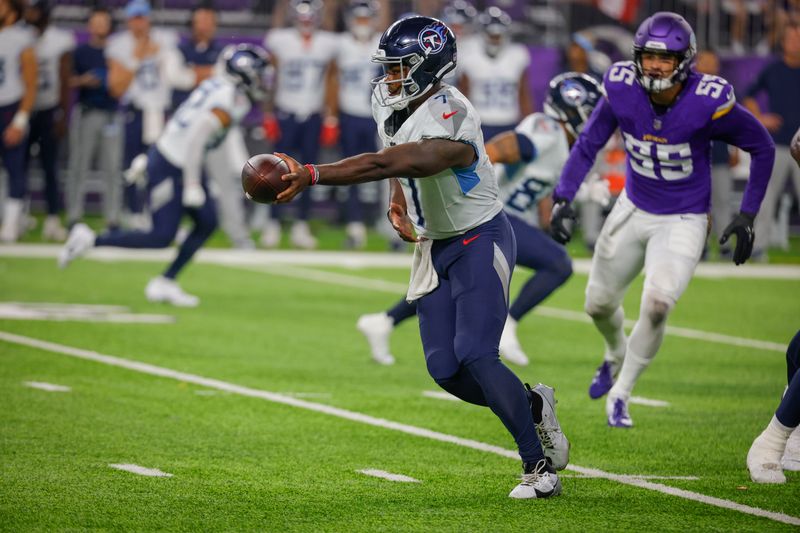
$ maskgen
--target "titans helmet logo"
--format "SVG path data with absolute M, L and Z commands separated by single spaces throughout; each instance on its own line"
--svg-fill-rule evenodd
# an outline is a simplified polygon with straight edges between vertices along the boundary
M 563 100 L 568 104 L 574 107 L 577 107 L 583 104 L 587 100 L 588 96 L 587 90 L 582 84 L 569 80 L 564 83 L 560 89 L 560 94 Z
M 420 32 L 418 36 L 418 41 L 420 46 L 425 52 L 426 56 L 441 52 L 447 40 L 446 29 L 444 25 L 440 23 L 436 23 L 425 27 Z

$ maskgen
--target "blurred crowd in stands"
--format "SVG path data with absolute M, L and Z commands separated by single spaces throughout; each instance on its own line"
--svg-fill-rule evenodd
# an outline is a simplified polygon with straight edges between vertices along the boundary
M 370 79 L 379 74 L 369 60 L 381 32 L 395 19 L 411 13 L 441 17 L 456 33 L 459 45 L 459 68 L 448 81 L 466 93 L 480 113 L 486 139 L 512 128 L 529 113 L 540 109 L 547 80 L 561 71 L 578 71 L 600 78 L 612 62 L 629 59 L 633 31 L 642 19 L 660 9 L 678 12 L 692 24 L 698 37 L 697 71 L 724 76 L 734 85 L 739 98 L 772 133 L 778 147 L 778 160 L 756 229 L 756 256 L 764 257 L 769 246 L 788 247 L 792 221 L 797 219 L 800 172 L 790 161 L 788 143 L 800 124 L 800 0 L 502 0 L 469 3 L 463 0 L 366 0 L 109 0 L 97 4 L 79 0 L 0 0 L 0 60 L 6 60 L 0 84 L 2 219 L 0 242 L 14 242 L 34 227 L 33 214 L 47 212 L 40 230 L 44 240 L 63 241 L 66 227 L 90 214 L 101 215 L 106 226 L 147 227 L 147 199 L 137 181 L 142 155 L 158 136 L 165 121 L 195 86 L 210 75 L 224 43 L 243 41 L 263 44 L 276 60 L 276 76 L 270 105 L 254 114 L 210 157 L 207 169 L 218 189 L 221 226 L 235 248 L 277 247 L 287 228 L 290 246 L 309 250 L 318 245 L 308 221 L 310 217 L 345 226 L 344 248 L 364 248 L 371 226 L 393 238 L 384 216 L 387 193 L 378 184 L 366 184 L 343 191 L 318 187 L 299 205 L 279 209 L 247 203 L 240 192 L 239 171 L 248 154 L 278 150 L 304 161 L 325 161 L 377 148 L 370 106 Z M 714 147 L 713 226 L 720 229 L 735 208 L 747 177 L 747 160 L 724 145 Z M 595 168 L 617 196 L 625 184 L 625 151 L 618 139 L 612 139 Z M 583 241 L 591 250 L 608 209 L 588 202 L 580 212 Z

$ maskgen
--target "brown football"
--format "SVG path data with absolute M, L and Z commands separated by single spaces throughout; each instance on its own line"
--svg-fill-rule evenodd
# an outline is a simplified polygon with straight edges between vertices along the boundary
M 278 194 L 286 189 L 290 183 L 281 180 L 281 176 L 290 172 L 286 162 L 282 159 L 272 154 L 259 154 L 250 158 L 243 167 L 241 175 L 243 189 L 247 198 L 259 203 L 270 203 L 274 202 Z

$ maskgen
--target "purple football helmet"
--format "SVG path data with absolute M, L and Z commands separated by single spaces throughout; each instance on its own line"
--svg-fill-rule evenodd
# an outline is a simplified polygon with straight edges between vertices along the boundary
M 669 12 L 658 12 L 643 21 L 637 30 L 634 38 L 633 51 L 637 79 L 647 92 L 660 92 L 668 89 L 686 80 L 692 63 L 696 54 L 696 39 L 693 30 L 683 17 L 675 13 Z M 678 66 L 668 78 L 655 79 L 645 75 L 641 59 L 644 52 L 674 55 L 678 60 Z

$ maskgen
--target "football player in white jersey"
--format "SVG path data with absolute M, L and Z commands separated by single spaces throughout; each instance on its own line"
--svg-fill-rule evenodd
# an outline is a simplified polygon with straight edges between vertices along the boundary
M 27 144 L 27 160 L 31 158 L 31 148 L 34 144 L 38 145 L 38 152 L 45 179 L 45 189 L 47 204 L 47 216 L 43 226 L 42 237 L 46 240 L 63 241 L 66 237 L 66 231 L 62 226 L 59 217 L 60 206 L 57 170 L 57 163 L 59 143 L 66 133 L 70 96 L 69 78 L 72 66 L 72 53 L 76 45 L 73 33 L 50 24 L 51 0 L 31 0 L 25 12 L 25 22 L 33 28 L 36 35 L 36 54 L 38 65 L 38 84 L 37 95 L 30 121 L 30 129 Z
M 183 213 L 189 215 L 194 223 L 193 229 L 180 245 L 177 256 L 162 275 L 151 280 L 144 291 L 148 301 L 163 302 L 178 306 L 193 307 L 198 305 L 200 299 L 183 291 L 174 279 L 213 232 L 217 224 L 215 208 L 203 170 L 203 166 L 207 151 L 222 142 L 230 128 L 236 126 L 250 110 L 252 104 L 265 98 L 270 62 L 266 52 L 258 46 L 243 44 L 226 46 L 215 68 L 215 75 L 202 83 L 178 109 L 167 124 L 164 132 L 148 153 L 147 171 L 149 199 L 153 222 L 152 231 L 111 232 L 98 236 L 83 223 L 74 225 L 58 259 L 62 268 L 95 246 L 112 246 L 132 248 L 164 248 L 173 242 Z
M 569 154 L 569 150 L 602 94 L 601 86 L 593 79 L 580 73 L 564 73 L 550 81 L 544 113 L 535 113 L 528 116 L 512 131 L 501 133 L 485 144 L 490 161 L 507 165 L 511 172 L 501 183 L 500 196 L 514 232 L 517 245 L 517 264 L 535 270 L 535 274 L 524 285 L 510 307 L 499 345 L 500 356 L 509 362 L 523 366 L 530 362 L 521 346 L 516 333 L 518 321 L 562 285 L 572 274 L 571 260 L 563 247 L 554 242 L 543 229 L 549 223 L 551 200 L 550 196 Z M 362 315 L 356 326 L 366 337 L 371 349 L 373 359 L 380 364 L 393 364 L 394 358 L 390 353 L 389 338 L 392 331 L 400 322 L 416 314 L 416 305 L 403 299 L 386 312 Z M 581 196 L 598 203 L 608 203 L 610 196 L 607 184 L 603 179 L 585 183 Z
M 290 6 L 291 27 L 274 29 L 267 34 L 264 41 L 265 46 L 271 53 L 276 64 L 276 82 L 274 100 L 274 114 L 265 115 L 265 130 L 268 138 L 276 143 L 276 150 L 296 155 L 304 160 L 317 160 L 320 147 L 325 78 L 337 50 L 338 39 L 335 34 L 319 29 L 323 4 L 321 0 L 292 0 Z M 311 233 L 308 223 L 311 206 L 311 196 L 306 194 L 300 200 L 296 217 L 290 233 L 290 240 L 293 246 L 308 249 L 316 247 L 317 242 Z M 272 219 L 266 224 L 260 243 L 266 247 L 277 247 L 281 238 L 280 228 L 281 208 L 273 206 L 271 210 Z
M 36 96 L 37 68 L 34 46 L 34 35 L 29 29 L 18 23 L 22 15 L 23 5 L 22 0 L 0 0 L 0 90 L 0 158 L 8 175 L 8 196 L 4 201 L 2 224 L 0 228 L 0 242 L 15 242 L 20 234 L 24 199 L 27 192 L 27 179 L 25 169 L 25 139 L 29 126 L 29 120 Z
M 370 81 L 376 76 L 378 67 L 370 60 L 380 37 L 375 28 L 378 6 L 375 0 L 354 0 L 349 6 L 346 17 L 348 31 L 342 34 L 329 78 L 328 95 L 330 116 L 325 119 L 326 123 L 336 120 L 339 129 L 342 157 L 348 157 L 361 153 L 375 151 L 377 147 L 374 121 L 372 117 Z M 346 225 L 347 248 L 363 248 L 366 244 L 367 235 L 359 185 L 349 186 L 347 200 L 343 205 Z
M 498 186 L 484 146 L 478 114 L 463 94 L 440 80 L 456 63 L 455 35 L 440 20 L 418 16 L 395 21 L 383 34 L 373 60 L 382 65 L 385 73 L 374 80 L 373 113 L 385 149 L 375 153 L 365 153 L 327 165 L 301 164 L 282 153 L 292 172 L 282 177 L 290 184 L 277 200 L 285 203 L 313 184 L 342 185 L 390 179 L 393 187 L 389 214 L 394 227 L 404 238 L 417 243 L 407 299 L 418 302 L 420 332 L 429 374 L 445 390 L 467 402 L 490 407 L 514 437 L 523 463 L 523 480 L 509 495 L 514 498 L 544 498 L 558 495 L 562 489 L 556 471 L 568 463 L 568 444 L 555 417 L 552 389 L 541 385 L 529 390 L 498 358 L 498 345 L 508 309 L 508 289 L 517 251 L 513 232 L 498 197 Z
M 171 65 L 169 61 L 176 54 L 177 36 L 173 32 L 151 27 L 150 19 L 151 7 L 147 0 L 130 0 L 125 9 L 127 30 L 111 36 L 105 51 L 109 66 L 108 81 L 109 91 L 112 97 L 119 99 L 125 117 L 124 136 L 123 167 L 129 168 L 137 156 L 146 152 L 149 146 L 157 140 L 163 129 L 166 111 L 170 104 L 171 85 L 168 77 Z M 141 215 L 144 201 L 135 184 L 126 186 L 125 203 L 129 211 L 134 214 L 133 225 L 137 227 L 146 226 Z
M 469 47 L 468 53 L 471 60 L 463 64 L 461 72 L 460 87 L 474 104 L 480 115 L 484 137 L 489 138 L 504 131 L 513 130 L 521 118 L 533 112 L 533 108 L 527 75 L 530 59 L 529 53 L 525 46 L 510 42 L 511 20 L 509 16 L 494 5 L 482 13 L 479 18 L 482 39 Z

